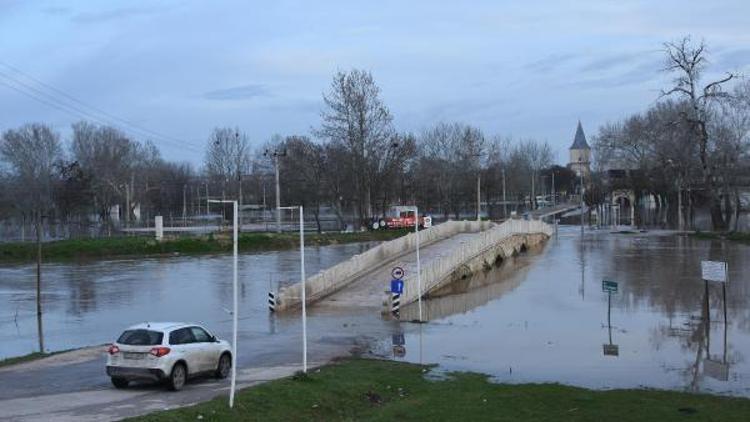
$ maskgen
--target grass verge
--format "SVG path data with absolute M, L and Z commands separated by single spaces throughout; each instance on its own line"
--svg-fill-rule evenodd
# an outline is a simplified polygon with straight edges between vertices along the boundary
M 591 421 L 624 420 L 644 421 L 697 420 L 745 421 L 750 413 L 750 400 L 688 393 L 648 390 L 624 390 L 596 391 L 553 384 L 508 385 L 489 383 L 486 376 L 468 373 L 453 373 L 447 380 L 433 381 L 424 378 L 426 367 L 397 362 L 361 359 L 347 359 L 324 367 L 303 377 L 294 377 L 273 381 L 238 392 L 234 409 L 229 410 L 225 396 L 191 407 L 160 412 L 132 419 L 136 421 L 178 421 L 193 420 L 216 421 L 287 421 L 318 420 L 322 421 L 357 420 L 391 421 L 396 420 L 506 420 L 510 421 L 571 420 Z
M 171 238 L 158 242 L 151 237 L 138 236 L 91 239 L 76 239 L 43 243 L 43 259 L 47 261 L 96 259 L 117 257 L 165 255 L 170 254 L 198 254 L 231 252 L 232 248 L 231 236 L 226 234 L 190 237 L 186 236 Z M 239 251 L 260 251 L 290 249 L 299 246 L 299 238 L 297 233 L 242 233 L 239 238 Z M 408 234 L 405 230 L 349 233 L 310 233 L 305 236 L 305 245 L 326 245 L 357 242 L 390 240 Z M 36 243 L 0 243 L 0 262 L 33 262 L 36 258 Z
M 63 350 L 49 353 L 33 352 L 26 355 L 13 357 L 0 360 L 0 367 L 4 367 L 23 363 L 41 359 L 52 356 L 57 354 L 64 353 L 71 350 Z
M 709 239 L 728 240 L 737 242 L 745 244 L 750 244 L 750 233 L 736 232 L 703 232 L 699 231 L 692 234 L 690 236 L 700 239 Z

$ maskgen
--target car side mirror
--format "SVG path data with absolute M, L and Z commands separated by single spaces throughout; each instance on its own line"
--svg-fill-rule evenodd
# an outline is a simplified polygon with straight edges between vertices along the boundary
M 218 342 L 218 339 L 214 336 L 212 335 L 210 338 L 211 342 L 215 342 L 214 343 Z

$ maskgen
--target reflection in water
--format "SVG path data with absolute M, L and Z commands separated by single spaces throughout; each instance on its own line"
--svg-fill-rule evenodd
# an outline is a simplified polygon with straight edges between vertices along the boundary
M 611 300 L 613 291 L 609 290 L 607 293 L 608 300 L 607 301 L 607 319 L 608 339 L 608 343 L 603 345 L 603 354 L 606 356 L 619 356 L 619 345 L 613 344 L 612 335 L 611 312 Z
M 750 280 L 741 276 L 750 272 L 750 247 L 655 233 L 628 235 L 592 230 L 582 240 L 578 228 L 561 227 L 558 235 L 544 247 L 507 261 L 504 265 L 434 293 L 423 304 L 429 322 L 422 325 L 381 319 L 379 314 L 310 307 L 308 324 L 312 351 L 329 358 L 352 345 L 379 354 L 413 362 L 438 363 L 446 370 L 464 370 L 488 373 L 503 382 L 557 382 L 597 388 L 667 388 L 750 396 L 750 364 L 745 355 L 750 348 Z M 231 319 L 223 310 L 231 300 L 231 256 L 214 256 L 45 266 L 44 310 L 45 339 L 52 350 L 108 342 L 124 326 L 145 320 L 195 320 L 217 327 L 220 335 L 228 333 Z M 298 279 L 298 251 L 241 256 L 240 342 L 245 352 L 239 359 L 257 359 L 254 363 L 295 362 L 301 349 L 299 313 L 269 316 L 266 306 L 268 286 Z M 34 351 L 35 330 L 33 268 L 24 266 L 0 268 L 0 358 Z M 364 244 L 307 249 L 309 275 L 364 250 Z M 726 295 L 718 284 L 705 285 L 700 276 L 700 260 L 727 260 L 730 280 L 726 285 Z M 618 281 L 618 293 L 609 297 L 600 291 L 603 279 Z M 402 320 L 410 320 L 413 307 L 403 307 Z M 614 359 L 614 348 L 602 350 L 603 340 L 618 349 Z
M 231 308 L 232 292 L 231 255 L 159 258 L 132 260 L 101 261 L 79 264 L 44 264 L 43 269 L 44 283 L 41 297 L 44 308 L 45 348 L 50 351 L 100 344 L 110 341 L 125 327 L 139 322 L 163 320 L 178 321 L 198 321 L 221 330 L 229 326 L 230 317 L 225 310 Z M 266 304 L 269 281 L 299 280 L 299 250 L 240 256 L 238 267 L 241 329 L 248 333 L 276 334 L 275 318 L 268 319 Z M 26 265 L 0 267 L 0 359 L 36 351 L 38 325 L 36 321 L 34 267 Z M 309 276 L 365 250 L 372 245 L 366 243 L 307 248 L 306 255 L 310 258 L 306 268 Z
M 464 313 L 488 303 L 510 292 L 520 285 L 529 269 L 531 262 L 528 258 L 523 260 L 511 257 L 498 268 L 487 271 L 480 272 L 471 277 L 455 282 L 430 294 L 430 297 L 422 301 L 423 314 L 425 322 L 435 320 L 456 314 Z M 406 321 L 418 320 L 418 304 L 415 302 L 400 308 L 400 321 Z M 538 255 L 539 247 L 526 251 L 531 256 Z

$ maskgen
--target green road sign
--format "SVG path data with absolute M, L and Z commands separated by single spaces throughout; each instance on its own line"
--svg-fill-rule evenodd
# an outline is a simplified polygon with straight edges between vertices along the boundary
M 613 281 L 603 280 L 602 283 L 602 291 L 608 293 L 617 293 L 618 291 L 618 283 Z

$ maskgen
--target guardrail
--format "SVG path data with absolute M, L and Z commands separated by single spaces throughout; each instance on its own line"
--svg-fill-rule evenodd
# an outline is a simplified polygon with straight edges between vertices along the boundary
M 468 241 L 458 250 L 449 255 L 433 261 L 422 267 L 421 272 L 422 293 L 423 295 L 439 284 L 468 259 L 479 255 L 506 239 L 514 235 L 539 233 L 551 236 L 553 232 L 553 228 L 540 220 L 507 220 L 507 221 L 479 234 L 474 238 Z M 401 297 L 401 307 L 417 300 L 419 295 L 417 276 L 413 274 L 404 278 L 404 287 Z

